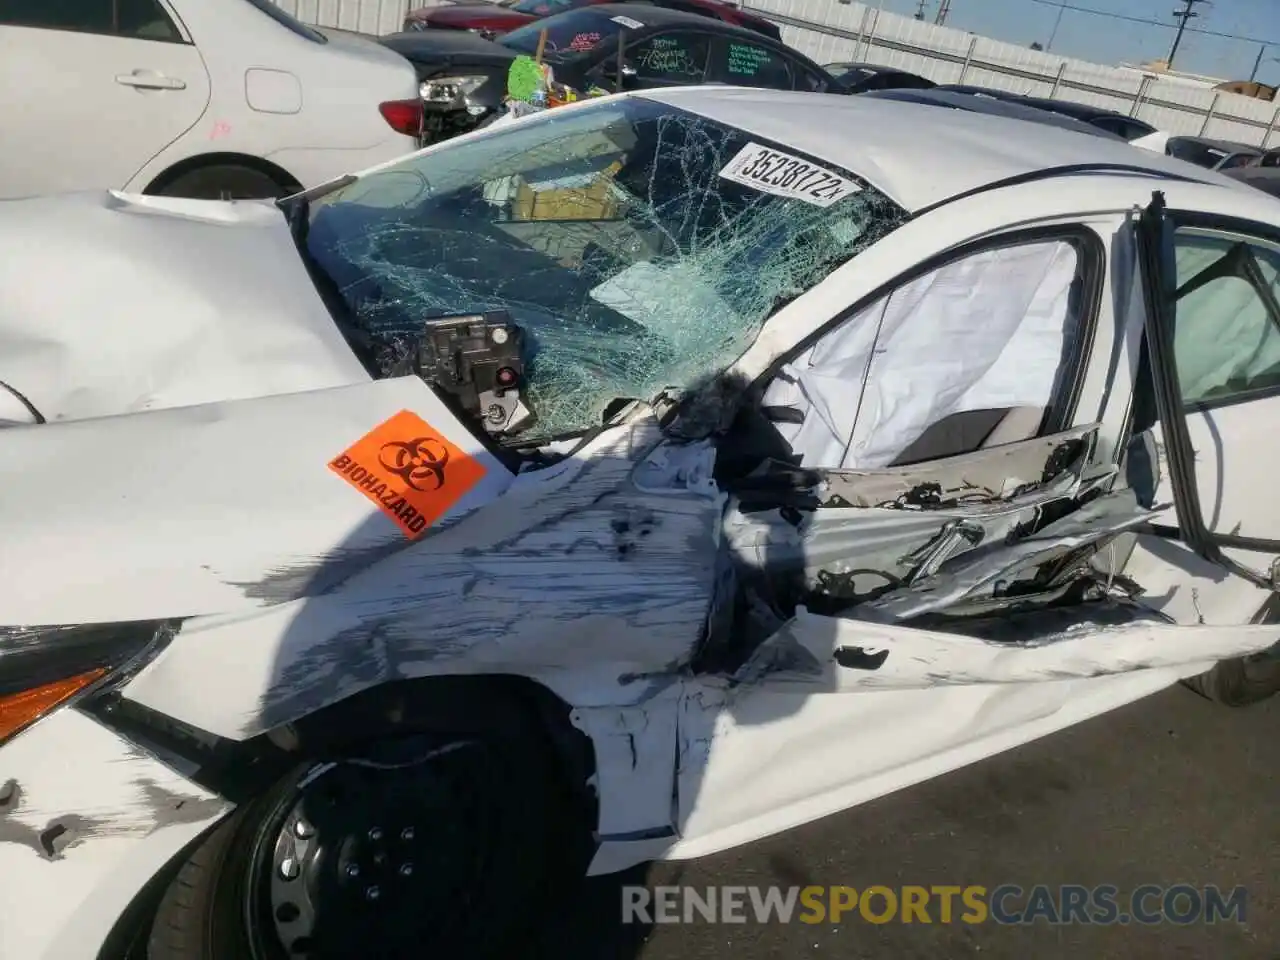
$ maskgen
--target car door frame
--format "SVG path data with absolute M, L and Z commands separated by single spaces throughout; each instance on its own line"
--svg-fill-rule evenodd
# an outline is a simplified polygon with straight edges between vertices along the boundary
M 1138 227 L 1146 312 L 1144 332 L 1148 371 L 1155 398 L 1156 412 L 1162 428 L 1170 482 L 1173 490 L 1177 526 L 1153 525 L 1151 533 L 1185 543 L 1197 556 L 1259 587 L 1276 593 L 1280 571 L 1280 540 L 1210 531 L 1204 520 L 1194 469 L 1195 457 L 1187 425 L 1187 415 L 1174 353 L 1174 334 L 1178 291 L 1174 239 L 1178 227 L 1196 227 L 1252 236 L 1280 246 L 1280 228 L 1232 216 L 1167 208 L 1163 191 L 1156 191 L 1150 204 L 1142 211 Z M 1228 549 L 1272 555 L 1272 564 L 1265 573 L 1243 565 L 1223 553 Z M 1280 396 L 1280 385 L 1245 399 L 1229 399 L 1221 403 L 1194 404 L 1195 411 Z

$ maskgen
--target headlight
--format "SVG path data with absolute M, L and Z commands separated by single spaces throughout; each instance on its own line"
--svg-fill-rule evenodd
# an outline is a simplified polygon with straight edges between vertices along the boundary
M 74 699 L 119 683 L 131 676 L 161 650 L 173 635 L 173 627 L 167 622 L 148 621 L 94 625 L 34 627 L 0 627 L 0 745 L 51 711 Z
M 488 80 L 488 76 L 453 76 L 435 78 L 422 82 L 420 91 L 424 103 L 436 105 L 453 105 L 461 108 L 467 105 L 468 98 Z

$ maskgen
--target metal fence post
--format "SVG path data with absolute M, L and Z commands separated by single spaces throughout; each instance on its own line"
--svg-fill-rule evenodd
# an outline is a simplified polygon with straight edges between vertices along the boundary
M 881 8 L 875 8 L 870 26 L 865 34 L 863 54 L 857 59 L 864 61 L 869 60 L 871 48 L 874 42 L 875 34 L 878 26 L 878 22 L 881 12 Z
M 868 21 L 872 12 L 872 8 L 868 5 L 864 5 L 863 12 L 856 31 L 853 50 L 851 56 L 856 60 L 861 59 L 860 51 L 864 41 Z
M 1280 123 L 1280 108 L 1277 108 L 1264 135 L 1261 145 L 1263 149 L 1268 149 L 1271 137 Z
M 1267 132 L 1262 134 L 1262 146 L 1263 150 L 1271 146 L 1271 134 L 1276 132 L 1276 127 L 1280 127 L 1280 106 L 1277 106 L 1275 113 L 1271 115 L 1271 123 L 1267 123 Z
M 1057 72 L 1050 95 L 1050 99 L 1056 99 L 1060 90 L 1064 76 L 1068 66 L 1068 61 L 1064 59 Z
M 1137 117 L 1149 91 L 1150 87 L 1153 82 L 1153 78 L 1149 75 L 1144 74 L 1134 98 L 1129 115 L 1131 117 Z
M 979 37 L 974 35 L 969 46 L 957 84 L 963 84 L 964 82 L 974 54 Z
M 1200 130 L 1199 136 L 1203 137 L 1206 133 L 1209 125 L 1215 114 L 1218 103 L 1221 97 L 1221 90 L 1215 94 L 1214 99 L 1209 107 Z

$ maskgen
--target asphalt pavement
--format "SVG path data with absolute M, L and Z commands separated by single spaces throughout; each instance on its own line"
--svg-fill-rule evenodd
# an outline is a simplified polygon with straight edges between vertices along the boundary
M 910 789 L 738 850 L 692 862 L 655 864 L 617 877 L 593 879 L 566 916 L 552 919 L 534 953 L 541 960 L 793 960 L 814 957 L 890 960 L 978 957 L 984 960 L 1112 960 L 1280 960 L 1280 699 L 1238 710 L 1215 706 L 1178 686 L 1111 714 Z M 1016 885 L 1111 884 L 1127 892 L 1147 883 L 1247 888 L 1245 923 L 1128 925 L 1012 926 L 993 923 L 869 924 L 854 916 L 838 925 L 772 924 L 622 924 L 622 883 L 709 885 L 886 885 Z

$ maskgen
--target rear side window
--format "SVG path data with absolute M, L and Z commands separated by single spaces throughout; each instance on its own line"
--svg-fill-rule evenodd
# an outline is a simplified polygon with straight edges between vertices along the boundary
M 709 35 L 687 32 L 660 35 L 646 38 L 627 50 L 627 59 L 636 71 L 636 79 L 640 81 L 665 84 L 697 84 L 702 82 L 706 70 L 710 46 Z
M 117 36 L 138 39 L 173 42 L 182 42 L 181 34 L 163 7 L 155 0 L 0 0 L 0 24 Z
M 1280 250 L 1252 239 L 1225 233 L 1184 229 L 1174 235 L 1178 283 L 1174 335 L 1174 352 L 1184 402 L 1190 406 L 1219 404 L 1247 398 L 1260 391 L 1275 391 L 1280 385 Z
M 327 38 L 321 33 L 304 24 L 286 12 L 270 0 L 245 0 L 263 13 L 298 36 L 317 43 L 328 43 Z
M 722 38 L 717 55 L 713 59 L 709 80 L 728 84 L 786 90 L 792 89 L 792 75 L 790 65 L 783 55 L 767 47 L 739 39 Z

